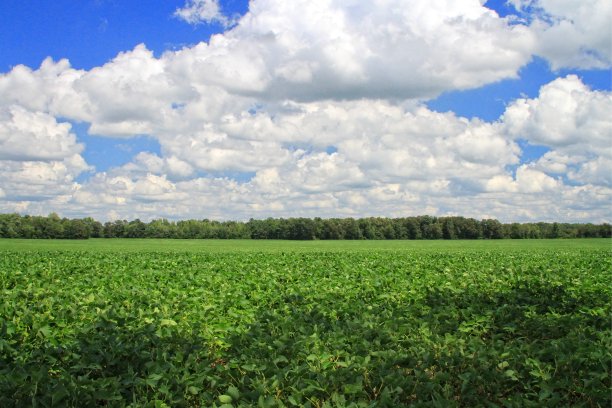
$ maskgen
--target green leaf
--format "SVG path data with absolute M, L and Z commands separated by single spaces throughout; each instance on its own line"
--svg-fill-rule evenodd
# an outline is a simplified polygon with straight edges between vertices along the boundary
M 68 392 L 66 389 L 63 385 L 59 385 L 61 386 L 56 387 L 52 394 L 52 404 L 55 405 L 57 404 L 70 394 Z
M 357 394 L 362 392 L 363 388 L 362 389 L 362 384 L 358 383 L 356 384 L 346 384 L 344 387 L 344 392 L 347 394 Z
M 507 377 L 515 381 L 518 381 L 517 374 L 515 370 L 506 370 L 504 373 Z
M 147 407 L 156 408 L 169 408 L 169 407 L 164 401 L 160 400 L 152 400 L 146 404 Z
M 236 387 L 232 386 L 230 386 L 229 388 L 228 386 L 227 392 L 226 390 L 227 395 L 231 396 L 234 400 L 239 400 L 240 396 L 240 392 L 239 391 Z
M 280 363 L 289 363 L 289 361 L 286 357 L 281 355 L 274 359 L 273 362 L 276 366 L 277 365 Z
M 156 382 L 163 378 L 164 376 L 163 374 L 155 373 L 154 373 L 150 375 L 146 378 L 148 379 Z
M 218 398 L 221 403 L 228 404 L 232 402 L 233 400 L 233 398 L 231 396 L 223 394 L 224 395 L 220 395 Z
M 160 324 L 162 326 L 176 326 L 177 324 L 174 320 L 170 319 L 161 319 Z
M 46 325 L 38 329 L 38 334 L 45 338 L 49 338 L 51 336 L 52 330 L 50 326 Z

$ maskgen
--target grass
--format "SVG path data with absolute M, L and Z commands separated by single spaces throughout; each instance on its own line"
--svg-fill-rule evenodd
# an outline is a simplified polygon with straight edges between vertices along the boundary
M 612 240 L 606 239 L 506 240 L 457 240 L 449 241 L 445 240 L 429 241 L 418 240 L 344 241 L 297 241 L 275 240 L 191 240 L 169 239 L 100 239 L 78 240 L 39 240 L 17 239 L 0 239 L 0 250 L 27 251 L 47 250 L 137 252 L 144 251 L 193 252 L 232 252 L 236 251 L 265 252 L 359 251 L 382 250 L 406 252 L 417 251 L 494 250 L 543 250 L 548 249 L 561 250 L 565 249 L 612 250 Z

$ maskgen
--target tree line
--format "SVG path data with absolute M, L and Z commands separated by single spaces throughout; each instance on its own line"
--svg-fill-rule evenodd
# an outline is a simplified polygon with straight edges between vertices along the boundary
M 203 220 L 170 221 L 166 219 L 157 219 L 147 223 L 137 219 L 132 221 L 120 220 L 102 223 L 89 217 L 80 219 L 61 218 L 54 213 L 45 217 L 14 214 L 0 214 L 0 238 L 56 239 L 123 238 L 227 239 L 331 240 L 382 240 L 405 239 L 413 240 L 462 239 L 530 239 L 553 238 L 612 238 L 612 226 L 607 223 L 600 224 L 556 223 L 502 223 L 494 219 L 479 220 L 457 216 L 447 217 L 421 216 L 394 218 L 373 217 L 356 219 L 350 218 L 271 218 L 260 220 L 252 219 L 247 222 Z

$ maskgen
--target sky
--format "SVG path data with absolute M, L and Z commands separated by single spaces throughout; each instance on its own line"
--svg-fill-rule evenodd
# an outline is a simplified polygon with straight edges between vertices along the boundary
M 92 217 L 101 221 L 120 219 L 195 219 L 240 220 L 273 217 L 465 216 L 478 219 L 495 218 L 505 222 L 610 222 L 612 218 L 612 2 L 606 0 L 253 0 L 3 0 L 0 4 L 0 213 L 46 215 L 52 212 L 68 218 Z

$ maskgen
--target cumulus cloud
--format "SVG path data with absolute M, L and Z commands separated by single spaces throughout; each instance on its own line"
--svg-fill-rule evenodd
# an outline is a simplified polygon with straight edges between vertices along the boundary
M 20 106 L 11 106 L 7 108 L 0 106 L 0 186 L 3 192 L 2 199 L 13 203 L 17 201 L 31 200 L 36 201 L 55 198 L 59 196 L 69 196 L 76 187 L 75 178 L 84 171 L 91 170 L 80 154 L 84 146 L 76 141 L 76 137 L 71 131 L 71 125 L 67 123 L 58 123 L 55 117 L 41 112 L 31 112 Z
M 263 112 L 227 118 L 217 124 L 217 136 L 207 136 L 213 144 L 221 141 L 234 147 L 235 157 L 256 173 L 250 180 L 240 182 L 224 177 L 167 178 L 169 157 L 188 163 L 189 169 L 211 170 L 210 157 L 196 149 L 193 156 L 206 158 L 199 164 L 185 149 L 172 151 L 162 143 L 162 150 L 168 154 L 168 159 L 148 153 L 140 153 L 133 162 L 103 177 L 97 176 L 86 183 L 75 197 L 103 197 L 109 204 L 91 203 L 106 211 L 111 204 L 114 211 L 127 217 L 138 209 L 141 218 L 172 214 L 201 214 L 208 217 L 243 219 L 270 216 L 339 216 L 439 214 L 462 214 L 470 216 L 493 216 L 503 220 L 572 219 L 603 220 L 607 217 L 602 199 L 611 191 L 596 178 L 574 172 L 582 159 L 553 150 L 535 162 L 519 165 L 520 148 L 507 133 L 507 124 L 468 120 L 449 113 L 435 113 L 419 105 L 401 106 L 387 101 L 356 101 L 292 104 L 291 109 L 276 109 L 273 117 L 262 120 Z M 239 141 L 264 141 L 267 134 L 281 154 L 261 153 L 268 161 L 251 159 L 259 152 L 250 144 Z M 552 174 L 552 169 L 573 178 L 573 183 L 583 177 L 579 185 L 565 183 L 560 174 Z M 310 148 L 306 149 L 292 147 L 301 142 Z M 547 98 L 544 89 L 537 103 Z M 219 168 L 237 168 L 226 163 Z M 560 161 L 565 167 L 556 167 Z
M 226 26 L 230 25 L 231 21 L 222 13 L 218 0 L 187 0 L 183 8 L 178 8 L 173 15 L 191 24 L 210 23 L 216 22 Z
M 512 137 L 525 139 L 533 144 L 546 146 L 552 149 L 537 161 L 536 167 L 548 173 L 565 174 L 573 181 L 582 184 L 611 186 L 612 162 L 612 120 L 609 115 L 612 110 L 612 92 L 590 90 L 575 74 L 563 78 L 559 78 L 542 87 L 537 98 L 529 99 L 521 98 L 512 103 L 507 109 L 502 118 L 507 133 Z
M 585 162 L 569 171 L 568 176 L 569 179 L 581 184 L 602 185 L 600 186 L 612 187 L 612 160 L 608 157 L 601 156 Z
M 67 123 L 58 123 L 55 117 L 41 112 L 31 112 L 19 106 L 14 105 L 8 108 L 0 108 L 0 160 L 31 161 L 46 161 L 59 160 L 79 154 L 83 149 L 83 145 L 78 143 L 74 134 L 70 132 L 72 126 Z
M 152 153 L 143 151 L 136 154 L 132 160 L 124 165 L 112 170 L 111 173 L 116 174 L 126 174 L 136 176 L 141 176 L 146 174 L 165 175 L 171 180 L 175 180 L 188 178 L 195 173 L 195 169 L 188 163 L 173 155 L 160 157 L 159 155 Z
M 544 193 L 554 191 L 562 186 L 561 182 L 551 177 L 542 171 L 535 169 L 533 165 L 522 165 L 517 169 L 515 179 L 509 175 L 499 175 L 494 177 L 487 181 L 486 185 L 488 191 L 497 192 L 526 193 Z
M 536 52 L 560 66 L 605 64 L 600 52 L 588 62 L 582 50 L 599 49 L 582 16 L 581 6 L 575 2 L 562 9 L 547 1 L 514 3 L 520 8 L 538 8 L 538 17 L 528 24 L 500 17 L 477 0 L 446 0 L 424 1 L 388 0 L 384 2 L 255 0 L 234 27 L 206 42 L 156 56 L 142 44 L 89 71 L 73 69 L 67 60 L 45 60 L 37 70 L 19 65 L 0 77 L 0 210 L 86 214 L 101 218 L 197 218 L 244 219 L 269 216 L 340 216 L 454 214 L 510 220 L 555 219 L 601 221 L 609 218 L 605 201 L 611 197 L 611 92 L 591 91 L 577 76 L 564 76 L 542 87 L 538 96 L 512 101 L 498 121 L 488 122 L 432 111 L 422 101 L 446 91 L 474 88 L 515 76 Z M 128 164 L 78 180 L 79 175 L 91 169 L 81 156 L 83 148 L 67 124 L 57 118 L 89 123 L 89 134 L 128 137 L 145 134 L 159 141 L 160 153 L 140 152 Z M 580 44 L 564 54 L 547 51 L 537 35 L 569 22 L 575 30 L 584 31 Z M 216 1 L 189 1 L 176 15 L 190 22 L 225 22 Z M 521 161 L 521 143 L 548 147 L 548 153 L 527 163 Z
M 59 161 L 22 161 L 4 160 L 0 161 L 0 184 L 5 194 L 3 200 L 13 201 L 40 201 L 62 196 L 68 199 L 79 186 L 75 181 L 76 176 L 89 168 L 81 156 L 75 155 Z
M 1 104 L 18 104 L 27 108 L 91 123 L 90 133 L 115 136 L 156 133 L 164 129 L 174 129 L 199 118 L 201 122 L 216 120 L 216 116 L 241 111 L 256 98 L 262 102 L 303 101 L 326 99 L 397 98 L 430 98 L 445 91 L 473 88 L 502 79 L 516 77 L 518 69 L 531 59 L 535 38 L 530 28 L 501 18 L 475 0 L 422 2 L 391 0 L 382 7 L 374 3 L 322 1 L 287 2 L 275 0 L 259 0 L 251 3 L 249 11 L 235 27 L 204 42 L 175 52 L 167 52 L 157 59 L 143 44 L 121 54 L 108 63 L 88 71 L 74 70 L 65 59 L 58 62 L 46 59 L 37 71 L 20 65 L 0 77 Z M 195 1 L 191 6 L 217 3 Z
M 90 103 L 86 95 L 82 94 L 74 87 L 75 81 L 86 72 L 72 69 L 68 60 L 64 59 L 56 62 L 50 58 L 46 58 L 38 69 L 34 70 L 23 65 L 17 65 L 8 73 L 0 75 L 0 107 L 8 107 L 12 105 L 19 105 L 31 111 L 40 111 L 50 113 L 54 115 L 72 118 L 76 120 L 91 120 L 91 115 L 87 114 L 86 108 Z
M 568 68 L 609 68 L 612 64 L 612 34 L 610 30 L 610 21 L 612 21 L 612 3 L 607 0 L 509 0 L 517 9 L 524 12 L 526 16 L 535 16 L 531 26 L 538 39 L 535 53 L 549 60 L 553 69 Z
M 251 3 L 250 10 L 230 32 L 212 38 L 208 46 L 199 46 L 191 56 L 193 68 L 234 92 L 278 99 L 312 100 L 321 98 L 348 99 L 367 97 L 421 98 L 434 96 L 445 90 L 471 88 L 516 75 L 518 69 L 528 61 L 534 39 L 530 30 L 520 25 L 512 25 L 474 0 L 420 2 L 397 0 L 385 2 L 384 6 L 368 2 L 327 1 L 295 1 L 259 0 Z
M 612 111 L 612 93 L 604 91 L 591 91 L 576 75 L 569 75 L 563 78 L 559 78 L 542 87 L 537 98 L 529 99 L 521 98 L 513 102 L 503 115 L 503 121 L 512 136 L 525 138 L 534 143 L 579 152 L 605 152 L 610 145 L 610 136 L 612 132 L 612 121 L 609 116 Z
M 168 153 L 180 158 L 190 165 L 202 170 L 213 171 L 240 171 L 244 172 L 253 171 L 270 165 L 279 164 L 289 159 L 289 152 L 278 143 L 273 141 L 262 141 L 231 138 L 226 134 L 216 131 L 205 131 L 187 135 L 183 134 L 169 135 L 160 140 L 161 145 Z

